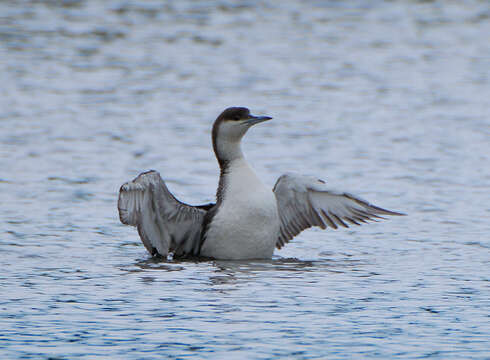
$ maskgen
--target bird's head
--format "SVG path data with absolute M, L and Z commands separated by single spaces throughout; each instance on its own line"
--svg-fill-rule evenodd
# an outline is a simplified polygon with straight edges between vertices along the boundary
M 251 114 L 248 108 L 242 107 L 231 107 L 226 109 L 219 115 L 214 123 L 212 133 L 213 147 L 219 162 L 222 163 L 222 160 L 225 160 L 241 156 L 240 143 L 242 138 L 249 128 L 259 123 L 272 119 L 271 117 L 265 116 L 255 116 Z
M 213 135 L 218 136 L 221 138 L 231 141 L 239 141 L 251 126 L 272 119 L 271 117 L 265 116 L 255 116 L 251 114 L 249 109 L 244 107 L 231 107 L 224 110 L 218 117 L 215 122 L 213 129 Z

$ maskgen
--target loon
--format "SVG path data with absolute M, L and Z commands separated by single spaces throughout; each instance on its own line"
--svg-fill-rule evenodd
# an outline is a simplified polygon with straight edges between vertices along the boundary
M 231 107 L 224 110 L 215 120 L 212 130 L 213 149 L 220 167 L 220 176 L 215 203 L 197 206 L 185 204 L 174 197 L 157 171 L 152 170 L 142 173 L 133 180 L 122 185 L 119 192 L 118 207 L 120 221 L 124 224 L 135 226 L 144 245 L 151 255 L 166 257 L 171 254 L 175 257 L 201 257 L 225 260 L 270 259 L 275 249 L 280 249 L 303 230 L 315 226 L 322 228 L 349 227 L 349 224 L 360 225 L 370 220 L 385 219 L 380 215 L 405 215 L 375 206 L 355 195 L 330 189 L 324 181 L 311 177 L 288 173 L 279 177 L 273 189 L 265 186 L 245 159 L 241 149 L 241 140 L 251 126 L 273 119 L 267 116 L 253 116 L 246 107 Z

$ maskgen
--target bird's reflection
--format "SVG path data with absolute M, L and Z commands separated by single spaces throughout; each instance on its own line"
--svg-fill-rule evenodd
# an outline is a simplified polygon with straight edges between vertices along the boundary
M 275 271 L 311 271 L 316 269 L 324 263 L 324 261 L 302 260 L 294 258 L 286 258 L 276 257 L 266 260 L 218 260 L 199 258 L 175 259 L 159 257 L 151 257 L 138 260 L 134 265 L 140 270 L 153 270 L 176 271 L 180 271 L 194 265 L 209 265 L 215 273 L 219 273 L 225 276 L 237 274 L 252 276 L 260 272 Z M 132 271 L 139 271 L 134 269 Z
M 153 270 L 176 271 L 180 271 L 185 269 L 185 266 L 179 264 L 179 262 L 171 261 L 165 258 L 158 256 L 154 256 L 137 261 L 134 265 L 140 270 L 135 271 Z
M 316 267 L 314 261 L 306 261 L 293 258 L 284 258 L 276 257 L 269 260 L 236 261 L 222 260 L 215 260 L 214 263 L 215 270 L 213 275 L 211 275 L 209 279 L 212 285 L 236 284 L 253 280 L 261 273 L 268 272 L 275 272 L 279 271 L 283 272 L 306 271 L 313 271 Z
M 213 286 L 197 289 L 204 291 L 229 291 L 240 289 L 241 285 L 260 279 L 274 277 L 282 278 L 287 277 L 302 277 L 304 273 L 320 272 L 343 273 L 348 270 L 354 271 L 363 264 L 359 259 L 327 257 L 313 260 L 303 260 L 295 258 L 283 258 L 276 255 L 272 260 L 218 260 L 198 258 L 186 259 L 176 259 L 157 257 L 146 258 L 138 260 L 131 268 L 126 270 L 130 272 L 145 272 L 149 270 L 169 272 L 182 271 L 190 271 L 195 279 L 195 273 L 202 280 Z

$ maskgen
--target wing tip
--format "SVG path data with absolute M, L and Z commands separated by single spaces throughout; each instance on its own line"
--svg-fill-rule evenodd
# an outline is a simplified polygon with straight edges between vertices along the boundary
M 120 198 L 118 202 L 118 206 L 117 206 L 119 217 L 120 222 L 126 225 L 136 226 L 138 222 L 134 219 L 134 215 L 131 215 L 131 211 L 126 208 L 127 204 L 125 201 L 123 204 L 123 200 Z
M 124 209 L 119 208 L 119 218 L 121 223 L 127 225 L 134 225 L 130 220 L 129 215 L 128 217 L 127 211 L 128 210 Z
M 394 216 L 407 216 L 407 214 L 405 213 L 388 210 L 377 206 L 371 205 L 370 206 L 380 214 Z
M 349 193 L 344 193 L 344 197 L 345 196 L 351 200 L 364 207 L 374 211 L 378 214 L 388 215 L 393 216 L 407 216 L 407 214 L 382 208 L 378 206 L 372 204 L 365 200 L 359 198 Z
M 131 181 L 125 182 L 120 186 L 117 206 L 120 222 L 126 225 L 137 226 L 138 221 L 137 219 L 139 208 L 139 204 L 140 200 L 134 195 L 142 193 L 151 186 L 155 178 L 160 176 L 158 172 L 154 170 L 150 170 L 140 174 Z

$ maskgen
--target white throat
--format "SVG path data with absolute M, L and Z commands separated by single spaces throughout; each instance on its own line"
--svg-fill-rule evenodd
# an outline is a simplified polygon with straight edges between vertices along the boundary
M 242 138 L 248 130 L 249 126 L 239 123 L 231 121 L 223 121 L 213 126 L 213 143 L 215 152 L 221 167 L 225 164 L 243 158 L 243 153 L 241 149 L 241 142 Z
M 229 163 L 245 158 L 241 149 L 241 139 L 229 139 L 222 137 L 218 137 L 216 140 L 216 148 L 217 152 L 216 157 L 217 155 L 219 162 L 224 161 Z

